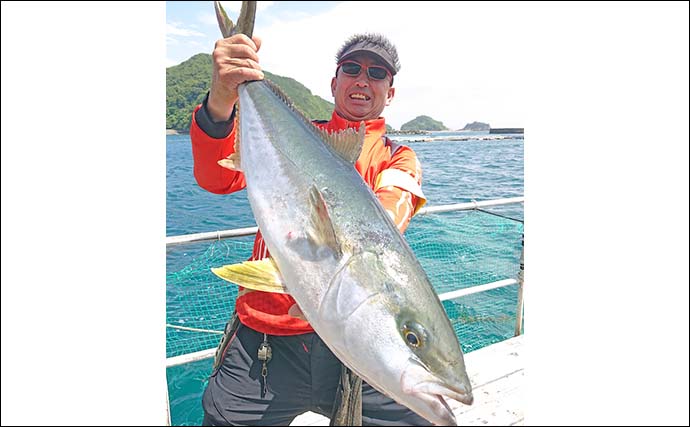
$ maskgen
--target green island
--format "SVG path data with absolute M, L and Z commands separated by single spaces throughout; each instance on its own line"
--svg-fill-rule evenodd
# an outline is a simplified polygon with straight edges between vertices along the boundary
M 209 89 L 212 75 L 212 58 L 210 54 L 200 53 L 179 64 L 166 69 L 166 134 L 188 133 L 191 123 L 191 117 L 195 107 L 201 103 Z M 264 70 L 265 77 L 280 87 L 297 108 L 308 118 L 315 120 L 329 120 L 335 105 L 314 94 L 304 85 L 292 78 L 277 75 Z M 426 115 L 419 115 L 401 126 L 399 131 L 387 124 L 387 132 L 391 134 L 426 134 L 433 131 L 446 131 L 450 130 L 442 123 Z M 487 123 L 473 122 L 467 124 L 461 131 L 490 131 L 490 127 Z

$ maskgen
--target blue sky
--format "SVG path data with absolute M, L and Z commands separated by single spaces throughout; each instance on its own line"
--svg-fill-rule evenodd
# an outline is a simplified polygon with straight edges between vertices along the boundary
M 331 102 L 330 79 L 334 72 L 334 54 L 347 37 L 358 32 L 379 32 L 390 38 L 397 47 L 403 67 L 396 78 L 396 97 L 383 114 L 389 124 L 396 128 L 422 114 L 428 115 L 452 129 L 459 129 L 469 122 L 478 121 L 489 123 L 494 127 L 526 127 L 525 112 L 521 104 L 527 93 L 520 76 L 527 66 L 524 53 L 526 33 L 516 7 L 477 3 L 401 3 L 394 5 L 383 2 L 260 2 L 254 34 L 262 37 L 263 43 L 260 53 L 260 62 L 266 70 L 279 75 L 295 78 L 316 94 Z M 175 65 L 198 53 L 211 53 L 216 40 L 221 37 L 216 21 L 213 6 L 210 2 L 166 2 L 166 66 Z M 241 2 L 222 2 L 231 18 L 236 19 Z
M 212 2 L 184 1 L 166 1 L 166 8 L 166 61 L 168 66 L 177 64 L 200 52 L 210 53 L 213 48 L 213 44 L 221 35 L 217 25 Z M 260 1 L 258 4 L 259 10 L 256 17 L 256 26 L 260 28 L 268 26 L 277 21 L 291 21 L 327 11 L 331 9 L 340 2 L 304 1 Z M 227 1 L 222 3 L 230 16 L 234 21 L 239 13 L 240 2 Z

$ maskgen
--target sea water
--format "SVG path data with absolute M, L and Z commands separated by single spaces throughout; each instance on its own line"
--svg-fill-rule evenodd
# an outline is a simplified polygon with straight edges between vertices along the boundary
M 523 214 L 522 203 L 486 209 L 511 219 L 464 216 L 429 216 L 413 218 L 405 236 L 422 263 L 439 294 L 453 290 L 461 283 L 474 285 L 502 279 L 504 273 L 514 277 L 517 273 Z M 524 140 L 522 135 L 501 135 L 498 140 L 484 132 L 442 132 L 423 136 L 426 142 L 414 142 L 419 136 L 392 137 L 414 149 L 421 163 L 423 172 L 423 190 L 427 199 L 427 206 L 431 206 L 524 196 Z M 166 187 L 166 236 L 250 227 L 255 226 L 245 191 L 224 195 L 212 194 L 199 187 L 194 178 L 190 137 L 186 135 L 171 135 L 167 138 Z M 444 301 L 445 306 L 466 353 L 507 338 L 514 325 L 516 286 L 489 291 L 481 297 L 469 298 L 464 302 Z M 202 419 L 201 396 L 211 369 L 212 360 L 208 359 L 167 369 L 172 425 L 199 425 Z M 169 278 L 203 256 L 209 247 L 209 242 L 167 248 L 166 269 Z M 186 308 L 192 306 L 194 302 L 185 300 L 184 293 L 174 289 L 174 281 L 168 280 L 167 322 L 184 321 Z M 438 264 L 437 253 L 456 260 L 450 264 Z M 252 237 L 246 237 L 240 241 L 250 251 Z M 504 307 L 498 307 L 491 301 L 511 301 Z

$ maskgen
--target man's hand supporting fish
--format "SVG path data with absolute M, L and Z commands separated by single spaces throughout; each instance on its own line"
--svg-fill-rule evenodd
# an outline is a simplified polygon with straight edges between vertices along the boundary
M 209 97 L 195 111 L 191 131 L 196 179 L 200 186 L 214 193 L 229 193 L 245 188 L 259 229 L 249 262 L 213 269 L 216 274 L 242 287 L 236 303 L 239 325 L 217 364 L 204 396 L 205 423 L 288 424 L 298 414 L 310 409 L 330 416 L 340 373 L 334 356 L 363 379 L 363 417 L 371 424 L 419 425 L 431 422 L 445 426 L 456 422 L 444 396 L 471 404 L 473 399 L 459 342 L 429 279 L 401 234 L 425 200 L 421 187 L 421 167 L 413 150 L 385 137 L 385 121 L 380 115 L 396 94 L 392 83 L 400 67 L 396 49 L 383 35 L 360 34 L 349 38 L 338 52 L 335 74 L 330 83 L 336 106 L 330 120 L 313 123 L 301 116 L 276 86 L 264 79 L 257 53 L 262 40 L 232 33 L 233 24 L 220 12 L 225 39 L 217 42 L 213 57 L 213 80 Z M 252 345 L 266 342 L 274 348 L 270 364 L 257 359 Z M 325 342 L 329 369 L 307 362 Z M 253 366 L 267 366 L 267 377 L 253 377 Z M 303 396 L 301 385 L 318 375 L 318 385 L 310 382 Z

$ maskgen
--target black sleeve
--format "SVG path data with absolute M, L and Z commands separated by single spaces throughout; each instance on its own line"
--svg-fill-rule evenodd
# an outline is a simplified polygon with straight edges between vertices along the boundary
M 236 115 L 236 107 L 234 106 L 229 119 L 225 121 L 214 122 L 211 118 L 207 108 L 209 93 L 207 93 L 202 103 L 202 107 L 196 112 L 195 118 L 197 123 L 203 132 L 215 139 L 221 139 L 227 137 L 231 132 L 233 128 L 235 115 Z

